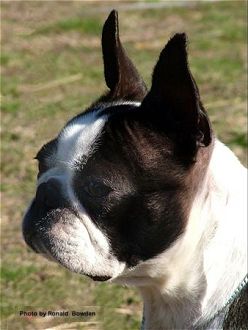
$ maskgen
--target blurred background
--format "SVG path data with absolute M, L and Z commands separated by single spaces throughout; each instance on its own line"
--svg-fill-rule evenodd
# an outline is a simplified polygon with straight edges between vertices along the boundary
M 56 329 L 139 329 L 142 310 L 142 306 L 138 291 L 120 286 L 94 282 L 77 274 L 73 274 L 59 266 L 48 261 L 30 251 L 23 242 L 21 231 L 21 220 L 28 203 L 34 194 L 37 166 L 36 162 L 33 158 L 40 147 L 55 136 L 68 119 L 80 112 L 105 91 L 100 40 L 102 25 L 111 9 L 115 8 L 119 10 L 120 29 L 121 40 L 149 87 L 152 69 L 162 48 L 173 33 L 186 31 L 190 40 L 189 49 L 189 62 L 201 92 L 203 102 L 210 115 L 217 136 L 232 149 L 244 165 L 246 161 L 247 138 L 246 133 L 247 73 L 246 50 L 246 1 L 199 2 L 195 1 L 127 1 L 97 2 L 75 1 L 1 1 L 2 34 L 1 68 L 2 112 L 2 185 L 1 189 L 2 203 L 2 329 L 47 329 L 57 326 Z M 20 310 L 90 310 L 96 312 L 96 316 L 84 320 L 73 318 L 73 323 L 67 318 L 20 318 L 18 314 Z

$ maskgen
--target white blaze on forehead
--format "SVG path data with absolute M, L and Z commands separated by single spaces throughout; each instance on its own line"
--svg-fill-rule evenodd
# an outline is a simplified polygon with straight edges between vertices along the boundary
M 57 161 L 72 164 L 78 160 L 82 157 L 86 157 L 87 158 L 92 150 L 94 143 L 101 132 L 106 122 L 108 117 L 106 115 L 98 116 L 97 117 L 98 111 L 94 111 L 81 116 L 76 118 L 63 129 L 58 138 Z
M 136 107 L 140 107 L 140 102 L 116 102 L 100 106 L 92 111 L 78 116 L 69 122 L 62 130 L 58 136 L 57 141 L 57 147 L 56 152 L 46 157 L 46 161 L 50 169 L 42 175 L 38 181 L 38 184 L 47 180 L 55 175 L 55 172 L 65 171 L 70 173 L 72 168 L 83 158 L 83 165 L 89 157 L 97 144 L 97 141 L 109 117 L 107 114 L 100 114 L 107 108 L 120 105 L 131 105 Z

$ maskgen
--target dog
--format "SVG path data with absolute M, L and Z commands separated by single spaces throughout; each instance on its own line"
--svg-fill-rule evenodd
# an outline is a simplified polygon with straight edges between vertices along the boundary
M 96 281 L 106 281 L 139 287 L 144 303 L 143 329 L 206 329 L 233 328 L 234 321 L 238 330 L 243 326 L 244 310 L 247 285 L 247 242 L 246 238 L 247 226 L 246 207 L 247 195 L 246 182 L 247 172 L 233 153 L 216 138 L 206 111 L 201 101 L 198 87 L 190 71 L 187 58 L 187 37 L 184 33 L 176 34 L 170 39 L 161 53 L 153 71 L 151 87 L 149 91 L 122 45 L 119 36 L 117 11 L 112 11 L 104 24 L 102 35 L 102 46 L 105 78 L 108 91 L 83 112 L 70 120 L 56 137 L 41 148 L 37 155 L 39 170 L 36 194 L 23 219 L 23 233 L 26 243 L 35 251 L 62 265 L 71 271 L 85 275 Z M 237 320 L 233 321 L 230 312 L 233 308 Z M 235 307 L 240 299 L 242 303 Z

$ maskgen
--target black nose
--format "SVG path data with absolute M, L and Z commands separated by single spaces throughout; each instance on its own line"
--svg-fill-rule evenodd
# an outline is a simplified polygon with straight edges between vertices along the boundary
M 56 179 L 52 178 L 54 179 L 50 179 L 46 182 L 40 184 L 37 190 L 36 195 L 35 201 L 37 206 L 47 210 L 52 209 L 66 207 L 66 200 L 63 194 L 61 182 Z

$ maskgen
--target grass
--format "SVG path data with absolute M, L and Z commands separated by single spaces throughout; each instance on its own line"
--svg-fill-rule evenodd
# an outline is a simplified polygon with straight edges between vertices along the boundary
M 91 325 L 75 324 L 75 329 L 97 328 L 101 320 L 100 327 L 104 329 L 139 329 L 142 307 L 138 293 L 133 289 L 94 283 L 83 277 L 73 274 L 57 265 L 52 264 L 28 250 L 23 241 L 21 234 L 21 219 L 35 190 L 36 164 L 33 158 L 40 147 L 49 139 L 53 138 L 68 119 L 80 112 L 105 90 L 100 45 L 100 31 L 108 10 L 113 4 L 105 2 L 91 4 L 79 2 L 10 1 L 1 3 L 2 11 L 2 51 L 1 55 L 2 77 L 2 167 L 2 314 L 4 319 L 2 329 L 7 329 L 7 323 L 10 329 L 39 329 L 66 322 L 69 318 L 51 319 L 34 318 L 28 319 L 19 317 L 18 311 L 25 308 L 61 310 L 74 310 L 89 308 L 97 311 Z M 160 51 L 170 36 L 175 32 L 186 31 L 190 39 L 189 50 L 190 65 L 199 85 L 203 101 L 210 115 L 215 131 L 222 141 L 231 147 L 244 164 L 246 163 L 247 137 L 246 130 L 246 48 L 245 1 L 225 1 L 212 3 L 199 3 L 192 6 L 159 9 L 120 11 L 120 32 L 126 48 L 149 85 L 152 69 Z
M 53 33 L 65 33 L 69 31 L 78 31 L 84 34 L 86 34 L 95 35 L 100 33 L 100 28 L 98 19 L 90 18 L 85 17 L 82 21 L 82 17 L 73 17 L 65 20 L 61 20 L 57 22 L 54 24 L 44 26 L 35 31 L 32 35 L 46 34 Z

